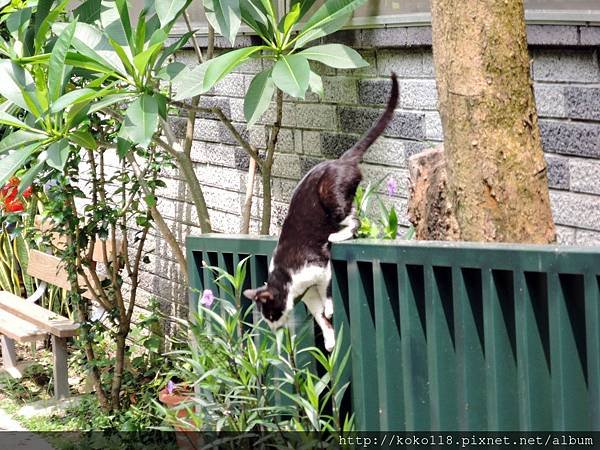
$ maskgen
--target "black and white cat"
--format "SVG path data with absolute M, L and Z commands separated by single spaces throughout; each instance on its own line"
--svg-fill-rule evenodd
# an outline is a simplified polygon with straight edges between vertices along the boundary
M 330 243 L 351 239 L 358 226 L 358 222 L 354 216 L 353 201 L 357 187 L 363 178 L 358 166 L 365 152 L 382 133 L 392 118 L 398 97 L 398 87 L 396 76 L 392 73 L 392 89 L 386 110 L 361 140 L 336 160 L 323 161 L 308 172 L 294 191 L 278 243 L 271 259 L 267 283 L 260 288 L 244 290 L 245 297 L 256 301 L 264 319 L 273 330 L 285 325 L 294 306 L 295 299 L 301 297 L 322 330 L 326 350 L 331 351 L 335 344 L 335 335 L 331 320 L 333 313 L 333 302 L 331 296 L 331 282 Z

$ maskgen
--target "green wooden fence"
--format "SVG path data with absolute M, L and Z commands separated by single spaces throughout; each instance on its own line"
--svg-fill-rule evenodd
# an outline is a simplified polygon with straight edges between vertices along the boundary
M 352 405 L 360 431 L 389 430 L 499 430 L 600 430 L 600 248 L 453 243 L 351 241 L 334 245 L 332 250 L 333 270 L 334 321 L 337 329 L 349 330 L 352 353 L 350 368 Z M 187 238 L 187 249 L 192 285 L 196 289 L 214 288 L 209 272 L 200 270 L 202 260 L 232 271 L 239 260 L 249 255 L 250 284 L 257 286 L 266 280 L 269 258 L 276 243 L 275 239 L 230 235 L 207 235 Z M 192 293 L 190 303 L 195 308 L 198 296 Z

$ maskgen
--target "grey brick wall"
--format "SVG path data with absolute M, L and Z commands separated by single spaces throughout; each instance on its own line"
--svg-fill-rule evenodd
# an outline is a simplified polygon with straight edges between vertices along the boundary
M 357 49 L 369 63 L 369 67 L 358 70 L 336 70 L 320 66 L 317 71 L 323 76 L 325 94 L 322 101 L 310 94 L 304 102 L 285 98 L 284 121 L 273 169 L 273 222 L 271 233 L 276 235 L 285 215 L 292 190 L 304 173 L 321 160 L 336 157 L 355 142 L 381 112 L 389 91 L 388 73 L 395 70 L 400 80 L 400 102 L 392 122 L 384 134 L 366 155 L 362 170 L 366 181 L 375 181 L 384 177 L 394 177 L 402 188 L 396 197 L 385 200 L 398 208 L 401 224 L 407 227 L 406 210 L 406 158 L 443 140 L 437 102 L 429 28 L 397 28 L 381 30 L 355 30 L 338 33 L 327 41 L 347 43 Z M 560 243 L 600 246 L 600 28 L 571 26 L 530 26 L 528 30 L 535 93 L 544 147 L 547 157 L 552 205 Z M 222 125 L 212 117 L 204 116 L 197 121 L 193 154 L 197 173 L 203 185 L 215 231 L 238 233 L 247 174 L 248 158 Z M 264 124 L 272 120 L 273 111 L 268 111 L 258 125 L 246 130 L 243 118 L 243 96 L 254 73 L 262 69 L 259 61 L 242 67 L 217 85 L 202 101 L 208 105 L 218 105 L 258 147 L 266 145 Z M 166 172 L 168 186 L 161 193 L 159 205 L 181 240 L 189 233 L 199 233 L 195 213 L 188 200 L 186 189 L 175 170 Z M 157 256 L 169 263 L 156 262 L 157 277 L 149 279 L 146 288 L 153 293 L 163 295 L 173 291 L 168 286 L 175 269 L 165 245 L 156 237 Z M 257 231 L 261 205 L 261 186 L 257 181 L 254 189 L 255 201 L 252 213 L 252 230 Z M 191 65 L 196 64 L 193 54 L 186 49 L 177 58 Z M 247 37 L 237 45 L 247 44 Z M 175 125 L 183 119 L 174 119 Z

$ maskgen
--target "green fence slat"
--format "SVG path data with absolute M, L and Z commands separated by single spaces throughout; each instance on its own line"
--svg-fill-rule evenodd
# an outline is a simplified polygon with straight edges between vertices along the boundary
M 452 280 L 456 343 L 457 394 L 458 398 L 458 420 L 460 429 L 474 431 L 483 430 L 487 428 L 485 393 L 486 385 L 480 381 L 485 380 L 485 370 L 483 353 L 474 316 L 474 308 L 480 307 L 481 293 L 469 292 L 463 271 L 455 265 L 452 269 Z M 480 277 L 479 271 L 475 274 Z
M 444 302 L 452 301 L 447 297 L 449 293 L 439 284 L 443 282 L 439 268 L 437 274 L 432 266 L 425 266 L 425 275 L 426 317 L 428 366 L 431 414 L 431 429 L 438 431 L 449 431 L 456 430 L 458 425 L 457 417 L 456 378 L 456 360 L 452 337 L 449 327 L 449 323 L 444 310 Z
M 350 331 L 352 351 L 352 381 L 353 405 L 356 416 L 357 430 L 362 431 L 375 431 L 379 430 L 378 395 L 378 389 L 377 376 L 372 372 L 378 368 L 376 354 L 374 350 L 376 346 L 375 338 L 376 330 L 372 319 L 366 291 L 361 274 L 356 261 L 348 261 L 349 307 L 352 326 Z
M 574 337 L 571 323 L 565 302 L 575 302 L 576 298 L 567 298 L 564 290 L 566 281 L 560 279 L 558 273 L 549 273 L 548 277 L 549 311 L 550 329 L 554 331 L 550 335 L 551 368 L 552 378 L 552 392 L 553 430 L 559 431 L 566 430 L 579 430 L 583 431 L 589 429 L 589 417 L 587 405 L 587 392 L 585 378 L 582 365 Z
M 425 332 L 419 313 L 419 308 L 424 308 L 425 299 L 420 296 L 423 285 L 423 271 L 417 269 L 411 270 L 405 265 L 398 265 L 398 271 L 399 289 L 401 293 L 400 306 L 402 374 L 404 389 L 404 399 L 405 431 L 428 431 L 430 427 L 430 410 L 429 387 L 427 355 L 427 344 Z
M 486 368 L 486 384 L 488 431 L 513 431 L 519 429 L 518 401 L 517 392 L 517 376 L 516 363 L 509 334 L 513 330 L 509 330 L 507 321 L 514 321 L 514 312 L 509 318 L 503 314 L 502 303 L 514 311 L 514 297 L 512 274 L 501 280 L 504 284 L 510 282 L 511 287 L 499 286 L 491 269 L 484 269 L 482 273 L 482 281 L 484 312 L 484 333 Z
M 373 265 L 373 273 L 375 305 L 376 337 L 377 371 L 380 425 L 379 429 L 386 431 L 400 430 L 404 428 L 402 368 L 401 342 L 399 324 L 396 323 L 396 318 L 392 305 L 398 301 L 396 272 L 384 272 L 380 263 L 374 260 Z
M 334 310 L 333 323 L 336 335 L 336 345 L 341 356 L 336 360 L 334 369 L 335 375 L 340 377 L 338 387 L 342 387 L 351 380 L 352 374 L 352 358 L 350 357 L 347 363 L 344 367 L 340 367 L 341 361 L 350 349 L 351 345 L 350 343 L 351 339 L 349 317 L 350 313 L 348 303 L 347 265 L 345 261 L 342 262 L 333 260 L 332 263 L 332 295 L 334 303 Z M 342 404 L 337 406 L 343 409 L 351 412 L 352 408 L 351 401 L 351 391 L 352 387 L 346 390 Z
M 590 406 L 590 417 L 591 423 L 590 430 L 600 431 L 600 280 L 594 272 L 587 272 L 584 277 L 585 287 L 586 334 L 587 340 L 588 374 L 589 386 L 588 402 Z
M 520 424 L 518 429 L 526 431 L 552 430 L 552 409 L 550 376 L 542 342 L 532 303 L 534 301 L 540 303 L 545 301 L 528 283 L 524 272 L 518 271 L 515 275 L 515 295 L 516 299 L 515 312 L 518 378 L 519 416 Z

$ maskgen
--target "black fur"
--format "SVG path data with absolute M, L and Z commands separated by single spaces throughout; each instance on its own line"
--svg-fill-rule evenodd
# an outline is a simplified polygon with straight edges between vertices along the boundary
M 398 96 L 398 86 L 395 74 L 392 74 L 392 91 L 385 111 L 372 128 L 367 132 L 363 138 L 336 160 L 324 161 L 310 170 L 295 189 L 273 258 L 273 270 L 269 273 L 267 285 L 255 290 L 248 290 L 243 293 L 248 297 L 256 301 L 264 317 L 272 322 L 279 320 L 285 311 L 291 274 L 308 265 L 327 266 L 330 259 L 330 251 L 329 236 L 341 229 L 340 222 L 350 215 L 356 190 L 363 177 L 358 166 L 364 154 L 370 146 L 383 132 L 393 116 Z

